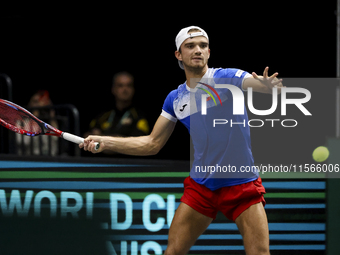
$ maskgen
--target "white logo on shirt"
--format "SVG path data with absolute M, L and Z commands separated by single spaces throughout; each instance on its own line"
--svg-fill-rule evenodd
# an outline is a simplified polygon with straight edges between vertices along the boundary
M 241 77 L 241 75 L 245 72 L 242 70 L 238 70 L 235 75 L 237 77 Z

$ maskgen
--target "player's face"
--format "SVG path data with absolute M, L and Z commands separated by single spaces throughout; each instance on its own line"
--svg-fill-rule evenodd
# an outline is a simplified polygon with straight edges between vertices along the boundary
M 181 52 L 182 53 L 178 54 L 178 59 L 182 61 L 185 68 L 190 69 L 203 69 L 207 64 L 210 54 L 209 44 L 207 38 L 202 36 L 198 36 L 198 37 L 189 38 L 185 40 L 181 46 Z

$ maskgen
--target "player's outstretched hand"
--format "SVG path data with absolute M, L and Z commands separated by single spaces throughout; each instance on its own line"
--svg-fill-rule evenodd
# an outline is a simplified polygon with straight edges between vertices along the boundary
M 98 153 L 103 151 L 105 147 L 105 145 L 103 141 L 103 137 L 101 136 L 95 136 L 89 135 L 84 141 L 84 143 L 79 144 L 79 148 L 83 148 L 85 151 L 89 151 L 93 153 Z M 100 145 L 98 150 L 95 150 L 95 142 L 99 143 L 99 145 Z
M 277 78 L 278 74 L 277 72 L 273 74 L 273 75 L 269 77 L 268 74 L 269 67 L 264 68 L 263 77 L 259 77 L 254 71 L 252 74 L 253 78 L 260 81 L 263 84 L 271 91 L 273 87 L 277 87 L 278 89 L 278 93 L 282 92 L 281 91 L 281 88 L 284 87 L 282 83 L 282 79 L 279 79 Z

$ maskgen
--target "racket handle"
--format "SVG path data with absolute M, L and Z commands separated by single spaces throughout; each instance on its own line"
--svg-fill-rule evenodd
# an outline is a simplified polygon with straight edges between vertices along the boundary
M 78 136 L 65 132 L 62 133 L 62 138 L 64 138 L 64 139 L 77 144 L 84 143 L 84 138 Z M 100 145 L 99 143 L 95 142 L 95 150 L 97 151 L 99 149 Z

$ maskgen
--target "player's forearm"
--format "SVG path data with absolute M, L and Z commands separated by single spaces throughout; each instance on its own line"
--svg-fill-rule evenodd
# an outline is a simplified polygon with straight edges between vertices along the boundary
M 130 155 L 144 156 L 157 154 L 159 150 L 159 147 L 155 141 L 149 136 L 142 136 L 138 137 L 102 137 L 103 150 L 109 150 L 118 153 Z
M 161 115 L 157 120 L 153 129 L 150 135 L 145 136 L 133 137 L 121 138 L 123 137 L 88 136 L 84 141 L 84 143 L 79 144 L 79 148 L 84 148 L 85 151 L 90 151 L 93 153 L 98 153 L 103 151 L 103 150 L 115 152 L 124 154 L 144 156 L 157 154 L 167 141 L 172 133 L 175 126 L 175 122 L 171 121 Z M 99 143 L 99 149 L 96 150 L 96 143 Z

